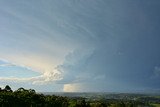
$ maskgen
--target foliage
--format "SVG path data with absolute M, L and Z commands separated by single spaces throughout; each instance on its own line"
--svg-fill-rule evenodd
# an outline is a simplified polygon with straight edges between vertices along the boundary
M 10 90 L 12 89 L 7 86 L 4 88 L 6 89 L 0 90 L 0 107 L 68 107 L 68 101 L 66 97 L 55 96 L 53 95 L 51 96 L 47 95 L 49 96 L 45 96 L 42 94 L 38 94 L 34 91 L 36 90 L 30 89 L 28 90 L 23 88 L 19 88 L 19 89 L 13 92 L 11 91 L 3 91 L 6 90 Z
M 35 93 L 37 92 L 33 89 L 25 89 L 22 87 L 13 92 L 11 88 L 8 85 L 3 89 L 0 88 L 0 107 L 159 107 L 159 98 L 149 97 L 145 97 L 137 98 L 137 100 L 123 99 L 105 99 L 105 98 L 97 100 L 93 99 L 92 100 L 88 100 L 84 98 L 79 97 L 75 98 L 71 97 L 73 98 L 51 95 L 46 95 Z

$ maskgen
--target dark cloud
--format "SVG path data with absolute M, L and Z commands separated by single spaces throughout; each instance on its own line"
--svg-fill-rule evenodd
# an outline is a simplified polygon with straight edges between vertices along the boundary
M 153 69 L 156 66 L 154 70 L 154 75 L 159 76 L 159 66 L 160 53 L 159 48 L 160 44 L 159 39 L 160 29 L 159 25 L 160 19 L 159 11 L 160 5 L 160 1 L 140 0 L 142 1 L 136 0 L 133 1 L 129 0 L 114 0 L 110 1 L 106 0 L 93 1 L 85 0 L 87 1 L 75 0 L 67 1 L 63 0 L 59 1 L 57 0 L 41 1 L 22 1 L 18 2 L 11 2 L 11 3 L 4 1 L 0 8 L 3 14 L 0 18 L 2 19 L 0 22 L 1 33 L 0 40 L 0 48 L 1 50 L 0 57 L 10 60 L 13 62 L 17 62 L 38 70 L 44 74 L 41 80 L 53 85 L 65 85 L 64 89 L 69 89 L 66 87 L 71 87 L 77 89 L 76 87 L 84 86 L 82 90 L 100 91 L 133 91 L 146 88 L 159 88 L 159 78 L 154 79 L 150 77 L 153 75 Z M 54 81 L 55 77 L 59 78 Z

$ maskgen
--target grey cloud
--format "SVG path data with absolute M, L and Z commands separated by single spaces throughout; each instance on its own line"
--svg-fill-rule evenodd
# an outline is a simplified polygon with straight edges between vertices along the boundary
M 150 86 L 148 78 L 149 71 L 145 71 L 154 63 L 158 63 L 159 61 L 159 40 L 159 16 L 157 15 L 159 11 L 159 1 L 155 2 L 142 0 L 143 1 L 136 0 L 132 1 L 124 0 L 115 0 L 111 1 L 107 0 L 93 0 L 91 3 L 90 0 L 83 1 L 79 0 L 62 0 L 62 2 L 58 0 L 48 0 L 47 2 L 43 0 L 35 1 L 27 1 L 23 0 L 18 2 L 12 1 L 11 3 L 5 2 L 6 5 L 1 4 L 2 13 L 6 13 L 1 16 L 3 24 L 0 25 L 5 30 L 1 30 L 0 42 L 1 54 L 10 56 L 8 53 L 16 54 L 18 59 L 21 54 L 25 54 L 20 57 L 28 57 L 28 59 L 18 61 L 22 64 L 24 60 L 31 59 L 29 63 L 37 64 L 31 61 L 32 60 L 37 61 L 38 67 L 42 67 L 41 69 L 51 68 L 52 70 L 48 71 L 37 77 L 30 78 L 31 83 L 39 84 L 50 83 L 59 83 L 63 84 L 70 83 L 77 83 L 86 82 L 89 89 L 89 84 L 93 82 L 92 88 L 96 87 L 94 83 L 98 86 L 101 82 L 103 84 L 102 88 L 106 89 L 108 87 L 129 88 L 134 88 L 138 84 L 142 85 L 146 85 Z M 159 67 L 154 67 L 154 76 L 159 78 Z M 37 60 L 36 58 L 30 57 L 33 54 L 41 60 Z M 3 64 L 0 66 L 12 66 L 8 64 Z M 52 69 L 52 64 L 55 65 L 55 69 Z M 45 67 L 43 63 L 50 65 Z M 8 15 L 11 17 L 3 17 Z
M 73 52 L 68 54 L 65 59 L 62 65 L 57 66 L 57 70 L 61 72 L 63 77 L 63 79 L 57 83 L 62 83 L 66 84 L 64 83 L 78 82 L 82 81 L 87 73 L 86 68 L 87 70 L 88 63 L 93 54 L 94 50 L 95 49 L 91 49 L 87 48 L 88 49 L 81 49 L 77 50 L 79 49 L 73 51 Z M 81 77 L 82 75 L 82 79 Z
M 159 66 L 155 66 L 153 72 L 152 78 L 159 78 L 160 76 L 160 67 Z

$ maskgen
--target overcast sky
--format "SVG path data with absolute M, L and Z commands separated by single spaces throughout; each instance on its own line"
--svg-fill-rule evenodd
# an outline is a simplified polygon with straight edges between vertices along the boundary
M 53 92 L 57 91 L 64 92 L 81 92 L 85 91 L 90 92 L 96 91 L 115 92 L 132 92 L 141 91 L 160 90 L 160 13 L 160 0 L 0 0 L 0 87 L 4 87 L 8 83 L 14 90 L 20 87 L 29 88 L 33 88 L 39 91 L 48 91 Z

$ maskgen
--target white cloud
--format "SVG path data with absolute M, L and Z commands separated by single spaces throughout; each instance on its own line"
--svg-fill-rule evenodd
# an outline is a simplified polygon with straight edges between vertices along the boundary
M 10 64 L 0 64 L 0 67 L 11 67 L 16 65 Z
M 58 72 L 53 72 L 51 73 L 46 73 L 39 76 L 32 77 L 28 78 L 24 78 L 10 77 L 0 77 L 0 81 L 3 82 L 1 81 L 8 82 L 16 82 L 14 83 L 28 82 L 32 84 L 39 85 L 48 84 L 48 83 L 57 81 L 62 79 L 61 74 Z
M 75 92 L 82 91 L 81 88 L 81 87 L 83 87 L 78 84 L 65 84 L 63 88 L 63 91 L 66 92 Z
M 61 80 L 62 78 L 62 76 L 60 72 L 55 69 L 53 70 L 55 71 L 51 71 L 45 72 L 38 76 L 26 78 L 9 77 L 0 77 L 0 81 L 16 82 L 30 82 L 32 84 L 40 84 L 38 85 L 46 84 L 50 82 L 55 82 L 53 81 Z M 12 63 L 6 60 L 1 59 L 0 61 L 1 63 L 0 62 L 0 67 L 13 67 L 15 66 L 27 69 L 34 72 L 38 72 L 36 71 L 35 71 L 31 68 L 27 67 L 23 65 L 20 65 Z

